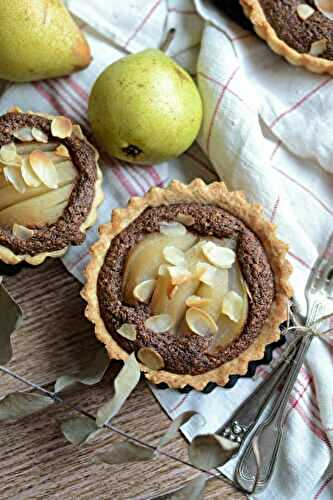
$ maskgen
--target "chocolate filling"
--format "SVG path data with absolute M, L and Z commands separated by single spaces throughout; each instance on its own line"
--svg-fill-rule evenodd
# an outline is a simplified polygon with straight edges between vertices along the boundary
M 101 314 L 107 329 L 118 344 L 128 352 L 136 351 L 142 347 L 153 347 L 164 359 L 166 370 L 176 373 L 196 375 L 215 368 L 234 358 L 247 349 L 259 334 L 268 315 L 275 295 L 273 274 L 261 243 L 251 230 L 238 219 L 222 209 L 214 206 L 189 203 L 146 209 L 138 218 L 116 237 L 113 239 L 98 278 L 98 297 Z M 195 223 L 187 229 L 199 235 L 214 236 L 218 238 L 231 238 L 237 241 L 236 254 L 243 275 L 251 294 L 247 320 L 239 337 L 230 344 L 213 353 L 209 352 L 210 339 L 190 333 L 178 339 L 170 333 L 157 334 L 145 329 L 144 322 L 151 314 L 149 304 L 129 305 L 123 302 L 122 289 L 123 274 L 129 250 L 149 233 L 158 232 L 161 221 L 171 221 L 176 219 L 177 214 L 187 214 L 193 216 Z M 136 324 L 138 338 L 133 342 L 122 337 L 115 331 L 124 323 Z
M 37 127 L 48 135 L 50 141 L 55 139 L 66 146 L 70 154 L 73 163 L 78 172 L 78 176 L 67 206 L 63 214 L 56 223 L 48 225 L 42 228 L 34 228 L 34 236 L 27 241 L 13 236 L 11 226 L 0 226 L 0 244 L 10 249 L 16 254 L 26 254 L 33 256 L 48 251 L 57 251 L 71 244 L 79 245 L 85 240 L 85 234 L 80 231 L 80 227 L 89 214 L 95 194 L 95 186 L 97 174 L 95 151 L 87 142 L 74 136 L 64 139 L 53 138 L 51 132 L 51 120 L 41 116 L 25 113 L 10 112 L 0 117 L 0 146 L 17 140 L 12 136 L 15 131 L 23 127 Z
M 295 50 L 300 53 L 309 53 L 311 48 L 312 43 L 323 39 L 327 41 L 327 49 L 320 57 L 333 61 L 333 22 L 327 17 L 319 11 L 317 9 L 313 0 L 303 1 L 305 0 L 259 0 L 268 21 L 277 33 L 278 37 Z M 305 3 L 314 8 L 315 12 L 307 20 L 302 20 L 297 13 L 297 6 Z

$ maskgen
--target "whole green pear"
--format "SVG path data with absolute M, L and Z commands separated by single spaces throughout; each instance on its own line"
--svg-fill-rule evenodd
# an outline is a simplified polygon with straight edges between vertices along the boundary
M 48 78 L 58 77 L 69 74 L 85 67 L 91 62 L 91 56 L 89 46 L 76 24 L 63 4 L 61 0 L 0 0 L 0 78 L 17 82 L 31 81 Z
M 143 164 L 159 163 L 177 157 L 189 147 L 195 139 L 199 131 L 202 119 L 202 103 L 197 87 L 188 73 L 162 51 L 155 49 L 148 49 L 139 53 L 127 56 L 115 62 L 105 69 L 94 84 L 89 101 L 89 119 L 98 144 L 111 155 L 129 162 Z

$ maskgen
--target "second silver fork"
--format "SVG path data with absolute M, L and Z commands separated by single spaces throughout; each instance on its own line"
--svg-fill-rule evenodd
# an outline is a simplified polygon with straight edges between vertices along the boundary
M 293 363 L 290 369 L 286 384 L 273 406 L 269 414 L 252 435 L 243 452 L 236 469 L 235 478 L 240 487 L 251 494 L 256 486 L 262 491 L 267 485 L 273 473 L 284 432 L 284 418 L 286 406 L 292 390 L 312 340 L 312 336 L 306 336 L 302 341 Z M 308 280 L 305 292 L 308 310 L 306 325 L 309 326 L 324 314 L 324 302 L 332 292 L 333 284 L 333 255 L 327 257 L 329 251 L 333 244 L 333 234 L 322 257 L 318 259 Z M 260 471 L 256 470 L 258 466 L 254 453 L 252 443 L 256 437 L 261 460 Z M 314 332 L 317 327 L 313 326 Z

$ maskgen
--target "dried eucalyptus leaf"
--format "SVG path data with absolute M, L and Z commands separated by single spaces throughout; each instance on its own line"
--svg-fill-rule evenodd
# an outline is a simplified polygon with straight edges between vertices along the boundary
M 0 284 L 0 364 L 4 365 L 9 362 L 12 356 L 12 349 L 10 339 L 11 334 L 19 327 L 22 321 L 22 312 L 20 308 L 8 293 L 4 287 Z
M 112 419 L 118 412 L 138 383 L 140 378 L 140 369 L 134 353 L 132 353 L 125 362 L 121 370 L 115 379 L 114 384 L 114 397 L 106 403 L 98 410 L 96 420 L 97 426 L 101 427 Z
M 194 411 L 188 411 L 181 414 L 173 421 L 168 429 L 165 433 L 160 439 L 157 447 L 160 448 L 164 446 L 170 442 L 177 434 L 181 426 L 188 422 L 193 416 L 198 415 L 200 416 L 203 425 L 205 421 L 204 418 L 198 413 Z
M 85 443 L 94 434 L 100 430 L 93 419 L 87 416 L 76 416 L 78 417 L 73 417 L 66 420 L 61 423 L 61 430 L 66 439 L 72 444 L 77 445 Z
M 205 470 L 209 470 L 223 465 L 231 458 L 235 451 L 239 446 L 239 444 L 215 434 L 205 434 L 196 436 L 192 441 L 189 448 L 189 457 L 191 464 Z
M 8 421 L 10 422 L 23 417 L 28 416 L 36 412 L 46 408 L 54 404 L 54 401 L 49 397 L 37 394 L 14 392 L 4 397 L 0 402 L 0 421 Z
M 57 380 L 55 384 L 55 392 L 58 393 L 71 386 L 78 382 L 88 386 L 94 385 L 98 383 L 102 380 L 110 362 L 106 349 L 104 348 L 99 349 L 94 357 L 81 372 L 76 375 L 66 375 L 60 376 Z
M 200 500 L 203 496 L 208 477 L 204 475 L 200 475 L 192 480 L 188 481 L 184 486 L 167 494 L 156 497 L 154 497 L 154 500 Z
M 154 450 L 136 444 L 131 442 L 124 442 L 113 445 L 107 452 L 98 453 L 96 457 L 96 461 L 102 463 L 108 464 L 110 465 L 145 461 L 152 460 L 155 456 Z

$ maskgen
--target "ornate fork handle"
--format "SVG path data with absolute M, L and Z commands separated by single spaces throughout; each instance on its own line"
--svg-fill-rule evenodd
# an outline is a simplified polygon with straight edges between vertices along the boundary
M 305 358 L 305 356 L 311 343 L 312 337 L 308 336 L 303 339 L 289 371 L 288 380 L 282 392 L 275 402 L 269 414 L 252 435 L 250 440 L 246 446 L 236 469 L 236 480 L 242 488 L 252 494 L 256 481 L 257 465 L 253 451 L 252 444 L 253 439 L 257 436 L 261 456 L 260 475 L 257 484 L 258 488 L 263 487 L 269 480 L 273 472 L 284 431 L 284 423 L 283 418 L 285 413 L 285 409 L 294 385 Z M 310 313 L 307 319 L 307 325 L 311 324 L 317 318 L 322 314 L 323 306 L 321 302 L 317 301 L 312 304 Z

